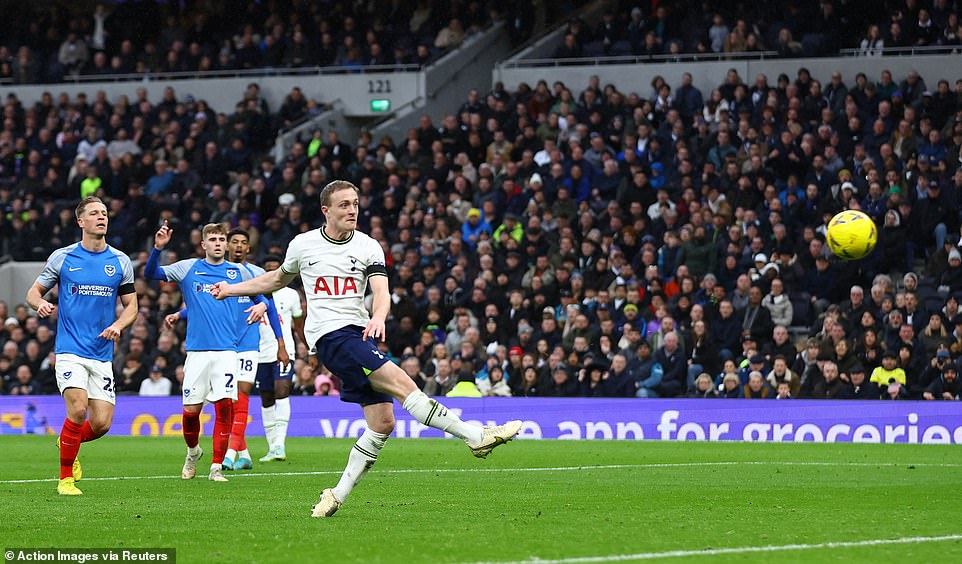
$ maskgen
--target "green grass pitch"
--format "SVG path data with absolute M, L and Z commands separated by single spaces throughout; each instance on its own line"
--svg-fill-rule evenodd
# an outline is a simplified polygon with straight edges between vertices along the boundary
M 107 437 L 82 447 L 84 497 L 67 498 L 56 496 L 57 450 L 52 436 L 0 436 L 1 539 L 4 547 L 90 547 L 123 548 L 174 547 L 179 562 L 501 562 L 531 559 L 604 562 L 650 559 L 675 562 L 962 562 L 962 521 L 959 510 L 962 452 L 955 446 L 620 442 L 517 441 L 496 450 L 488 460 L 475 460 L 457 440 L 390 439 L 376 466 L 337 515 L 327 520 L 312 520 L 308 514 L 321 489 L 335 484 L 352 442 L 345 439 L 289 439 L 289 462 L 256 464 L 253 472 L 232 473 L 230 483 L 214 484 L 205 479 L 211 439 L 202 437 L 205 454 L 194 481 L 179 480 L 185 447 L 179 438 Z M 263 454 L 263 439 L 252 439 L 252 453 Z M 924 541 L 918 537 L 951 537 Z M 809 546 L 784 550 L 795 543 Z

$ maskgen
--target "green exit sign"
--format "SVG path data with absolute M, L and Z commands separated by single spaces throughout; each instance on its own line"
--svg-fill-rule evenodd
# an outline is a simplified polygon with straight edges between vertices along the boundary
M 370 108 L 372 112 L 386 112 L 390 110 L 391 103 L 389 99 L 372 99 L 370 102 Z

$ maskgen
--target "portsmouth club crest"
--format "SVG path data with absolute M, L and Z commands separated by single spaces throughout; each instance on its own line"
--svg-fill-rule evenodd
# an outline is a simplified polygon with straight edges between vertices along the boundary
M 107 276 L 110 277 L 114 276 L 116 272 L 116 268 L 114 265 L 108 264 L 104 266 L 104 271 Z
M 226 271 L 227 278 L 231 280 L 236 280 L 238 273 L 239 272 L 235 269 L 230 269 Z

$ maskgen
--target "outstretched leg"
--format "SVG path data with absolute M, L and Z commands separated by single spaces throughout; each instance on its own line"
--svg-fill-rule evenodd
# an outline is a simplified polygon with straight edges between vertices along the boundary
M 484 458 L 497 446 L 513 439 L 521 429 L 521 421 L 512 421 L 496 427 L 483 427 L 479 425 L 466 423 L 437 400 L 429 397 L 417 388 L 414 383 L 400 367 L 392 362 L 387 362 L 369 375 L 373 389 L 388 394 L 402 402 L 402 406 L 421 423 L 457 436 L 466 442 L 476 457 Z

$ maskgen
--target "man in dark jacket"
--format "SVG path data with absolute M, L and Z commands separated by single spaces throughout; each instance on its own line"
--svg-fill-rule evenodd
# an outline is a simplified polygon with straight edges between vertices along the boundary
M 663 345 L 655 354 L 655 362 L 660 364 L 663 370 L 662 379 L 658 389 L 659 397 L 676 397 L 685 393 L 686 379 L 686 361 L 684 352 L 679 345 L 678 335 L 672 331 L 665 335 Z
M 762 305 L 762 290 L 757 286 L 752 286 L 749 291 L 748 305 L 736 314 L 736 319 L 741 320 L 741 335 L 750 335 L 758 341 L 767 341 L 772 334 L 773 328 L 773 324 L 769 310 Z
M 937 229 L 941 229 L 943 234 L 949 222 L 949 211 L 945 203 L 941 188 L 938 180 L 925 178 L 920 176 L 919 181 L 929 180 L 927 188 L 927 197 L 918 200 L 913 207 L 913 214 L 917 220 L 915 225 L 916 229 L 914 233 L 916 245 L 929 247 L 936 243 L 935 234 Z
M 955 364 L 947 364 L 944 369 L 941 376 L 930 384 L 923 394 L 923 398 L 927 400 L 959 400 L 962 392 L 962 381 L 959 380 Z
M 739 338 L 741 334 L 741 330 L 738 319 L 731 301 L 727 299 L 723 299 L 719 304 L 718 311 L 718 316 L 711 320 L 710 328 L 713 340 L 718 347 L 720 354 L 724 358 L 735 356 L 740 352 L 740 343 Z
M 544 395 L 550 397 L 573 397 L 578 395 L 578 381 L 571 376 L 567 367 L 560 364 L 551 372 L 551 378 L 546 387 Z
M 840 379 L 837 365 L 831 361 L 826 361 L 822 368 L 822 380 L 814 385 L 813 399 L 836 399 L 844 396 L 847 391 L 848 386 Z
M 835 287 L 835 273 L 829 262 L 828 257 L 823 254 L 816 256 L 815 265 L 816 269 L 807 271 L 804 278 L 804 288 L 811 296 L 810 300 L 813 308 L 813 315 L 817 317 L 827 308 L 830 303 L 834 301 Z
M 878 386 L 873 382 L 867 380 L 864 367 L 859 362 L 849 369 L 849 373 L 850 385 L 840 397 L 846 399 L 876 400 L 880 399 L 881 392 Z
M 611 395 L 617 397 L 634 397 L 636 391 L 634 374 L 628 368 L 627 358 L 621 354 L 617 354 L 612 358 L 609 370 L 608 381 Z

